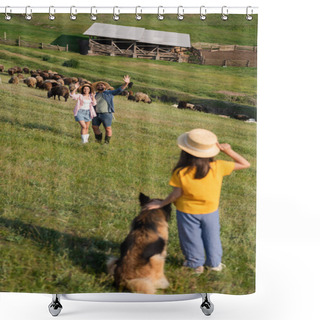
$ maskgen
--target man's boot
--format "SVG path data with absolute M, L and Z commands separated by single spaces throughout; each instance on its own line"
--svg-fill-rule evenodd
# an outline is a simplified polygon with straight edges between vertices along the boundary
M 101 143 L 102 139 L 102 133 L 98 134 L 95 134 L 95 136 L 96 142 L 97 142 Z
M 108 144 L 110 143 L 111 137 L 112 136 L 105 136 L 105 143 Z

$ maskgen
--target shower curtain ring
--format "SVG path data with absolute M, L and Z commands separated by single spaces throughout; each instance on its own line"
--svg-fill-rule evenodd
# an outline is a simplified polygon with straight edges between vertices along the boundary
M 54 15 L 55 11 L 54 6 L 50 6 L 49 9 L 49 20 L 53 21 L 54 19 L 55 21 L 55 16 Z
M 179 21 L 182 21 L 184 18 L 184 10 L 183 6 L 179 6 L 178 8 L 177 17 Z
M 5 20 L 10 21 L 12 17 L 8 14 L 8 8 L 10 8 L 10 6 L 6 6 L 5 9 Z M 10 14 L 11 13 L 11 9 L 9 9 Z
M 70 9 L 70 19 L 74 21 L 75 20 L 77 19 L 76 13 L 77 15 L 77 10 L 75 6 L 71 6 Z M 74 13 L 73 11 L 74 8 Z
M 252 14 L 253 14 L 253 10 L 251 6 L 248 6 L 246 9 L 246 19 L 247 21 L 251 21 L 253 19 Z M 249 9 L 251 9 L 251 13 L 249 13 Z
M 142 18 L 141 13 L 142 15 L 142 10 L 141 6 L 137 6 L 135 9 L 136 19 L 138 21 L 140 21 Z M 138 8 L 140 12 L 138 14 Z
M 162 21 L 163 19 L 164 21 L 164 11 L 163 6 L 159 6 L 158 9 L 158 20 Z M 160 13 L 160 7 L 162 9 L 162 13 Z
M 228 10 L 227 6 L 223 6 L 221 12 L 221 18 L 223 21 L 227 21 L 228 19 Z
M 25 10 L 25 19 L 29 21 L 32 19 L 32 10 L 30 6 L 27 6 Z
M 91 7 L 90 15 L 90 19 L 93 21 L 96 21 L 97 19 L 97 15 L 96 17 L 97 11 L 97 10 L 95 6 Z M 93 13 L 93 9 L 95 9 L 95 14 Z
M 205 6 L 201 6 L 200 9 L 200 18 L 203 22 L 206 18 L 207 10 Z
M 120 11 L 118 7 L 119 6 L 115 6 L 113 9 L 113 19 L 114 21 L 118 21 L 120 18 Z M 116 11 L 117 9 L 117 13 Z

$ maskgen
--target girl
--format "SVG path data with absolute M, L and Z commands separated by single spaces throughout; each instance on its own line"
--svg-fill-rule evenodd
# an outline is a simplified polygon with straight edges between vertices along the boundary
M 79 83 L 75 83 L 75 89 L 70 93 L 71 98 L 77 101 L 76 105 L 73 112 L 74 112 L 75 120 L 80 123 L 81 129 L 81 135 L 82 143 L 88 143 L 89 136 L 88 132 L 90 124 L 92 118 L 96 116 L 96 113 L 93 107 L 96 105 L 96 101 L 94 95 L 93 87 L 89 84 L 85 84 L 80 87 Z M 75 93 L 79 87 L 80 94 Z
M 146 205 L 148 210 L 160 208 L 170 203 L 174 202 L 177 210 L 177 221 L 180 245 L 185 258 L 184 266 L 190 267 L 194 269 L 196 273 L 202 273 L 205 265 L 215 271 L 220 271 L 226 266 L 221 263 L 222 249 L 220 238 L 220 228 L 218 207 L 223 177 L 232 173 L 232 171 L 244 169 L 250 167 L 250 163 L 245 159 L 233 150 L 229 144 L 219 144 L 216 135 L 209 131 L 204 129 L 194 129 L 179 136 L 178 141 L 178 146 L 182 149 L 179 160 L 174 169 L 169 184 L 173 187 L 173 191 L 163 200 L 155 200 Z M 221 151 L 230 157 L 235 161 L 214 160 L 214 157 Z

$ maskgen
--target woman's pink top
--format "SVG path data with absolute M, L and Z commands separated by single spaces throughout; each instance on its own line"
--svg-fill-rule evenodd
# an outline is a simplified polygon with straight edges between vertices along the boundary
M 76 116 L 80 108 L 83 106 L 84 102 L 84 96 L 81 94 L 76 94 L 78 93 L 72 94 L 70 92 L 70 97 L 75 100 L 77 101 L 76 105 L 73 111 L 74 115 L 75 116 Z M 89 104 L 90 115 L 91 119 L 95 117 L 96 115 L 96 113 L 93 107 L 96 105 L 96 100 L 90 96 L 90 106 Z

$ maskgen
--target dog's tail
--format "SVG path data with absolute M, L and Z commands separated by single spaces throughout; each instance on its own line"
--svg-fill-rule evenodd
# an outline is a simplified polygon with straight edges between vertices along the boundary
M 107 262 L 107 269 L 109 274 L 114 275 L 115 270 L 117 265 L 118 259 L 114 257 L 110 257 Z

